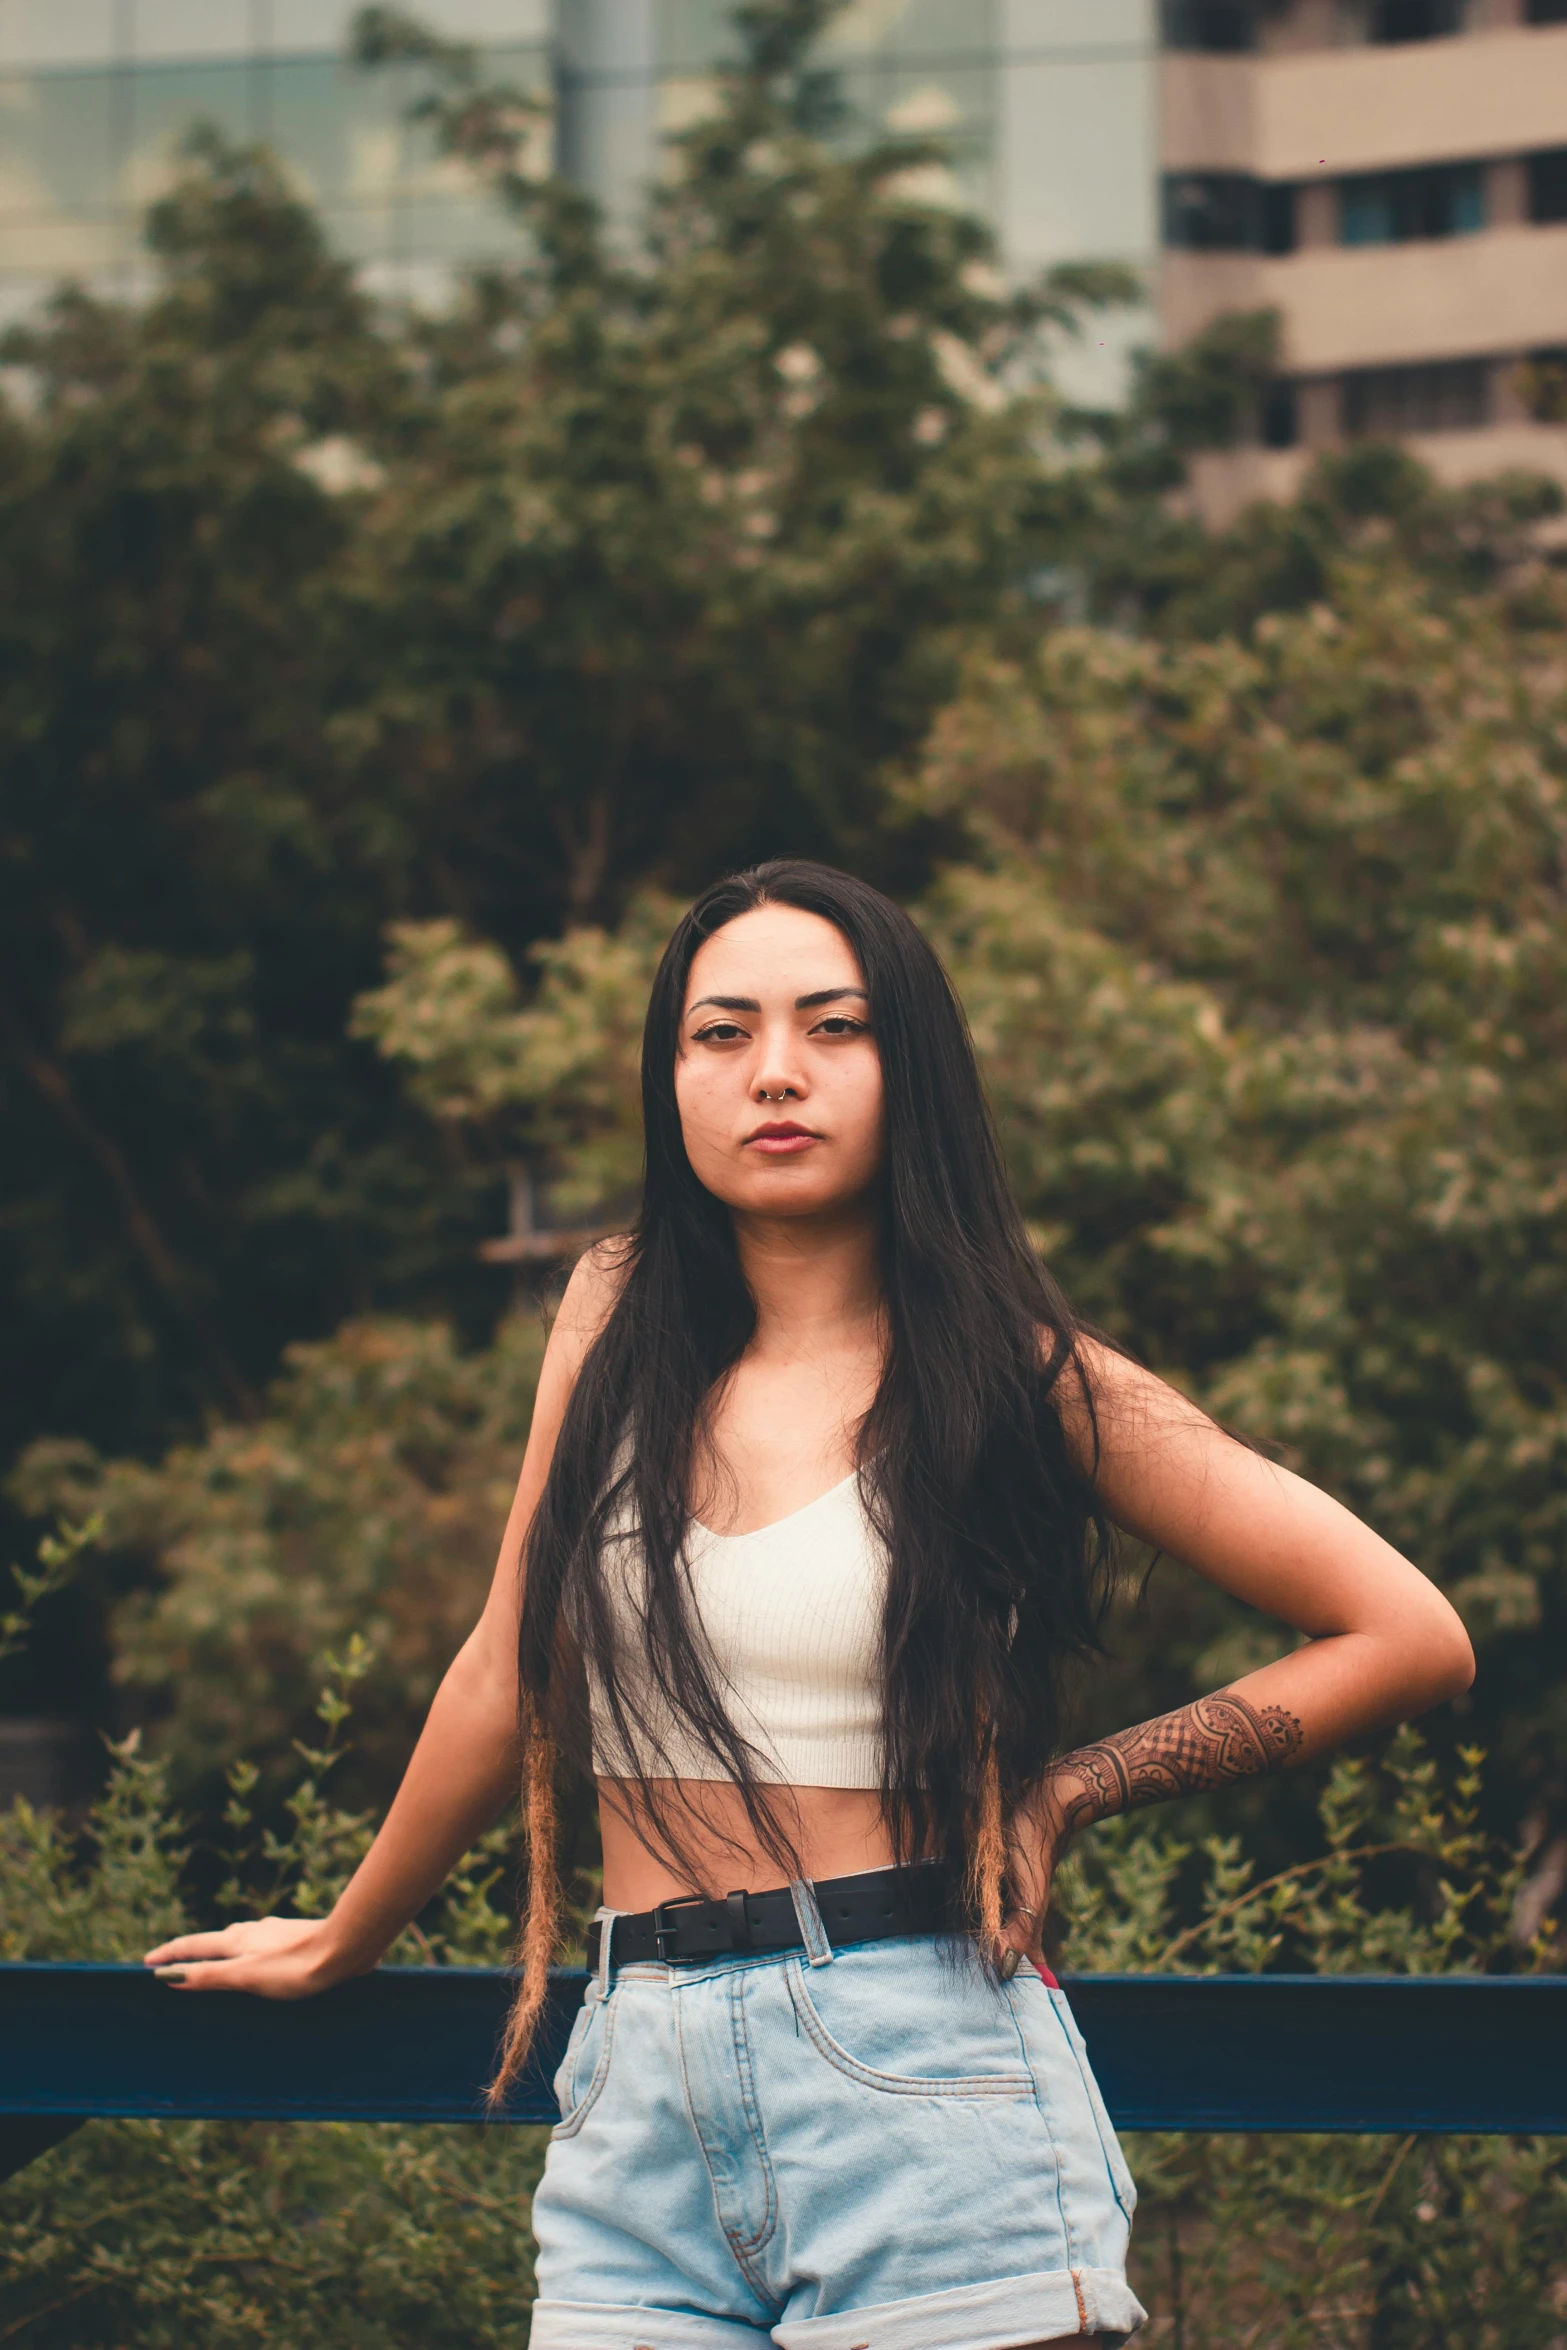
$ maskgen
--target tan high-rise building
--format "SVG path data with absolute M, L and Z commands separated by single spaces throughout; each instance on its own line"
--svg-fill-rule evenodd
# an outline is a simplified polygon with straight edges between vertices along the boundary
M 1521 465 L 1567 480 L 1567 0 L 1205 0 L 1166 0 L 1160 110 L 1163 220 L 1159 299 L 1163 340 L 1178 345 L 1221 313 L 1276 308 L 1281 321 L 1281 377 L 1264 405 L 1255 445 L 1199 461 L 1197 502 L 1216 521 L 1258 495 L 1288 496 L 1316 452 L 1364 435 L 1399 438 L 1450 483 Z

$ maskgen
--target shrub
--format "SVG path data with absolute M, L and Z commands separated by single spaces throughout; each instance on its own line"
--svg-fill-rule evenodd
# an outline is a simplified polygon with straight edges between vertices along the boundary
M 12 1487 L 29 1509 L 95 1516 L 94 1546 L 119 1584 L 134 1581 L 113 1621 L 116 1678 L 146 1712 L 181 1799 L 212 1789 L 241 1741 L 261 1767 L 268 1794 L 292 1760 L 290 1740 L 309 1732 L 317 1659 L 359 1631 L 370 1643 L 349 1773 L 360 1801 L 389 1796 L 439 1679 L 482 1607 L 525 1444 L 544 1336 L 538 1317 L 516 1316 L 483 1351 L 460 1353 L 447 1325 L 368 1319 L 347 1323 L 328 1340 L 294 1346 L 258 1420 L 221 1423 L 156 1464 L 104 1460 L 80 1440 L 34 1445 Z
M 406 2344 L 508 2350 L 525 2342 L 530 2278 L 525 2206 L 543 2159 L 543 2131 L 380 2126 L 96 2123 L 0 2187 L 0 2275 L 9 2339 L 35 2350 L 184 2350 L 308 2338 L 313 2350 L 376 2350 Z M 1543 2141 L 1161 2136 L 1132 2144 L 1143 2193 L 1133 2280 L 1152 2313 L 1149 2342 L 1185 2350 L 1434 2350 L 1463 2335 L 1497 2350 L 1540 2350 L 1567 2294 L 1567 2158 Z M 1407 1730 L 1381 1761 L 1339 1762 L 1321 1794 L 1322 1855 L 1262 1880 L 1233 1836 L 1188 1843 L 1166 1822 L 1109 1822 L 1066 1864 L 1061 1890 L 1078 1968 L 1436 1972 L 1496 1965 L 1504 1951 L 1518 1868 L 1490 1846 L 1477 1821 L 1479 1758 L 1470 1752 L 1450 1784 Z M 134 1736 L 113 1749 L 107 1788 L 82 1837 L 20 1803 L 0 1821 L 0 1958 L 129 1958 L 188 1920 L 186 1837 L 168 1802 L 166 1763 L 143 1757 Z M 323 1783 L 342 1758 L 349 1689 L 369 1664 L 361 1644 L 330 1665 L 317 1743 L 301 1742 L 288 1833 L 253 1835 L 254 1765 L 232 1767 L 223 1908 L 322 1910 L 363 1851 L 372 1822 L 329 1801 Z M 510 1932 L 498 1892 L 506 1831 L 494 1832 L 392 1956 L 462 1964 L 497 1960 Z
M 1536 2350 L 1567 2337 L 1567 2154 L 1557 2142 L 1493 2138 L 1178 2134 L 1131 2138 L 1127 2148 L 1141 2194 L 1131 2279 L 1151 2314 L 1151 2350 L 1427 2350 L 1471 2340 L 1497 2350 Z M 1322 1854 L 1261 1880 L 1233 1836 L 1206 1836 L 1195 1850 L 1164 1822 L 1121 1819 L 1104 1824 L 1068 1863 L 1062 1879 L 1072 1965 L 1080 1970 L 1368 1973 L 1484 1972 L 1506 1964 L 1519 1868 L 1491 1845 L 1479 1826 L 1480 1756 L 1468 1749 L 1446 1783 L 1415 1732 L 1401 1731 L 1382 1760 L 1340 1760 L 1319 1796 Z M 1200 1879 L 1198 1920 L 1187 1925 L 1194 1871 Z
M 412 2339 L 439 2350 L 522 2350 L 532 2289 L 527 2203 L 540 2169 L 546 2132 L 533 2128 L 95 2122 L 0 2188 L 0 2338 L 37 2350 L 185 2350 L 300 2341 L 328 2350 L 399 2350 Z M 107 1787 L 79 1839 L 57 1818 L 20 1802 L 0 1818 L 0 1958 L 127 1960 L 190 1923 L 185 1828 L 169 1803 L 167 1761 L 146 1759 L 135 1734 L 113 1748 Z M 322 1783 L 342 1758 L 348 1688 L 367 1671 L 369 1652 L 357 1642 L 331 1667 L 317 1710 L 325 1733 L 298 1749 L 302 1769 L 288 1801 L 289 1832 L 253 1834 L 254 1765 L 232 1767 L 223 1906 L 227 1914 L 291 1907 L 312 1915 L 328 1906 L 370 1839 L 371 1818 L 330 1803 Z M 483 1841 L 392 1955 L 401 1962 L 496 1963 L 506 1955 L 511 1920 L 492 1898 L 504 1871 L 505 1829 Z

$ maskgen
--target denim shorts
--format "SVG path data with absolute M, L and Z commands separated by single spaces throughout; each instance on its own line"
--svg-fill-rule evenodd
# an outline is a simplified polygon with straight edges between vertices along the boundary
M 829 2350 L 1000 2350 L 1082 2332 L 1118 2344 L 1145 2322 L 1124 2270 L 1135 2191 L 1064 1995 L 1026 1964 L 1009 1983 L 993 1984 L 968 1953 L 930 1938 L 892 1939 L 830 1951 L 817 1916 L 806 1920 L 807 1953 L 728 1956 L 690 1965 L 613 1964 L 611 1914 L 602 1911 L 604 1951 L 554 2084 L 561 2111 L 533 2209 L 538 2251 L 533 2350 Z

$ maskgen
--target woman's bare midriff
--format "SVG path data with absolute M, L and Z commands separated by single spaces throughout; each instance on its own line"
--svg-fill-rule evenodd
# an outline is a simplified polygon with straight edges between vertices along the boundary
M 733 1890 L 761 1891 L 783 1883 L 786 1873 L 760 1847 L 735 1786 L 723 1781 L 665 1782 L 660 1786 L 685 1804 L 675 1812 L 698 1879 L 695 1884 L 649 1852 L 631 1824 L 631 1789 L 626 1781 L 598 1779 L 603 1854 L 603 1899 L 609 1908 L 636 1912 L 697 1892 L 718 1898 Z M 894 1857 L 876 1790 L 814 1787 L 775 1790 L 780 1819 L 808 1878 L 831 1878 L 889 1865 Z

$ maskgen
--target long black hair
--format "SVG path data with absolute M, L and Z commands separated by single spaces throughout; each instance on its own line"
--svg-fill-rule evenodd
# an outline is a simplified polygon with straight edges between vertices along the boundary
M 1070 1308 L 1030 1243 L 1006 1175 L 961 1007 L 940 960 L 909 915 L 867 883 L 817 862 L 784 858 L 712 885 L 676 926 L 652 984 L 641 1059 L 646 1162 L 640 1217 L 625 1241 L 617 1301 L 582 1364 L 527 1543 L 518 1669 L 529 1767 L 530 1916 L 524 1935 L 525 1983 L 502 2076 L 514 2073 L 543 1992 L 556 1903 L 549 1776 L 567 1725 L 574 1648 L 597 1683 L 620 1747 L 643 1763 L 632 1792 L 642 1836 L 696 1884 L 687 1855 L 691 1815 L 667 1788 L 676 1770 L 659 1767 L 672 1722 L 738 1787 L 757 1840 L 786 1877 L 797 1874 L 789 1817 L 733 1722 L 692 1604 L 682 1558 L 711 1397 L 742 1356 L 756 1323 L 728 1208 L 696 1179 L 684 1145 L 674 1083 L 689 972 L 700 945 L 737 917 L 771 903 L 799 908 L 833 923 L 856 955 L 868 994 L 886 1101 L 879 1226 L 886 1351 L 880 1386 L 857 1434 L 860 1487 L 889 1559 L 884 1625 L 882 1806 L 896 1856 L 941 1855 L 968 1869 L 985 1925 L 998 1922 L 1005 1825 L 1059 1751 L 1066 1670 L 1096 1647 L 1108 1585 L 1105 1532 L 1092 1487 L 1093 1401 Z M 629 1521 L 641 1536 L 643 1653 L 626 1673 L 624 1600 L 606 1563 L 606 1539 Z M 1080 1435 L 1071 1449 L 1062 1422 L 1066 1381 Z

